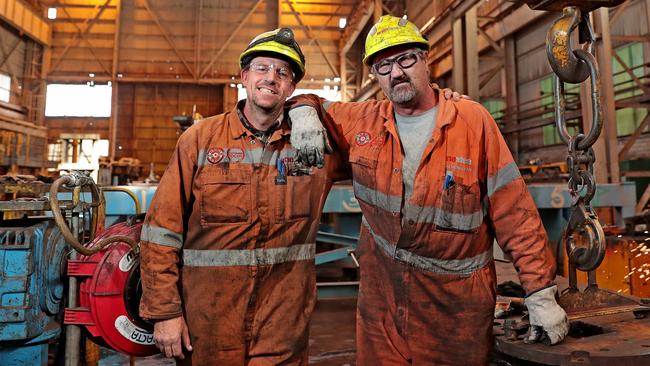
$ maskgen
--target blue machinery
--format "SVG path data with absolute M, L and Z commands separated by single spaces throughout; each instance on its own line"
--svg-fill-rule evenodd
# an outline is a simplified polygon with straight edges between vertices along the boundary
M 61 332 L 61 321 L 59 317 L 64 294 L 63 276 L 68 247 L 56 224 L 52 220 L 42 219 L 24 219 L 4 222 L 0 225 L 0 260 L 3 264 L 0 268 L 0 364 L 25 365 L 48 365 L 49 342 L 58 338 Z M 11 347 L 15 347 L 19 344 L 20 348 L 5 348 L 7 342 L 12 342 Z

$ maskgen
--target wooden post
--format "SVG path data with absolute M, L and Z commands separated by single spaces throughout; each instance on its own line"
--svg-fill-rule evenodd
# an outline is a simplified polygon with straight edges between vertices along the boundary
M 603 139 L 605 140 L 606 158 L 608 165 L 609 178 L 611 183 L 616 183 L 620 182 L 620 173 L 618 155 L 617 124 L 616 119 L 613 79 L 612 62 L 612 47 L 609 18 L 609 9 L 605 8 L 601 8 L 593 12 L 594 26 L 596 33 L 601 35 L 601 39 L 596 48 L 596 53 L 598 65 L 600 70 L 601 86 L 601 102 L 603 110 Z
M 478 39 L 478 29 L 477 6 L 474 6 L 469 9 L 465 15 L 465 44 L 466 50 L 465 59 L 467 67 L 466 84 L 467 82 L 467 94 L 474 100 L 478 102 L 480 98 L 479 75 L 479 57 L 477 41 Z
M 452 29 L 452 36 L 453 40 L 452 53 L 453 63 L 452 78 L 453 90 L 462 93 L 466 93 L 464 74 L 464 64 L 463 25 L 463 18 L 458 18 L 453 20 Z
M 505 95 L 506 108 L 504 117 L 506 126 L 513 129 L 518 123 L 519 118 L 518 107 L 517 69 L 516 58 L 516 45 L 513 36 L 509 36 L 503 40 L 503 47 L 505 51 L 505 66 L 502 70 L 502 95 Z M 507 141 L 516 162 L 518 162 L 519 148 L 519 132 L 515 132 L 508 135 Z

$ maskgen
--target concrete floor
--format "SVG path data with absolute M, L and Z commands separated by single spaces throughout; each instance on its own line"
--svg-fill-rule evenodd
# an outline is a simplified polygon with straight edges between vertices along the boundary
M 345 299 L 341 300 L 319 300 L 312 320 L 310 335 L 310 351 L 309 364 L 316 366 L 354 366 L 356 354 L 355 345 L 355 315 L 356 299 Z M 124 366 L 129 365 L 129 357 L 106 349 L 102 349 L 99 366 Z M 174 361 L 156 355 L 145 358 L 138 358 L 134 361 L 136 366 L 152 366 L 175 365 Z

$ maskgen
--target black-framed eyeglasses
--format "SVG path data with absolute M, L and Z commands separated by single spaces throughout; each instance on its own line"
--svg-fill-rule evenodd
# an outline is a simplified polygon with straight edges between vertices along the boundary
M 415 50 L 390 59 L 385 59 L 372 65 L 374 69 L 377 74 L 385 76 L 391 73 L 394 62 L 403 70 L 412 67 L 418 60 L 418 56 L 423 52 L 420 50 Z

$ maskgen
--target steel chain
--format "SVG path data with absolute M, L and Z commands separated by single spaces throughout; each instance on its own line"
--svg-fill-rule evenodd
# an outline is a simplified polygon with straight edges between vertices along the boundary
M 563 16 L 554 23 L 547 36 L 547 56 L 556 75 L 554 79 L 554 102 L 557 129 L 562 140 L 568 147 L 567 163 L 569 170 L 568 188 L 573 199 L 570 216 L 563 234 L 564 245 L 570 262 L 576 268 L 583 271 L 592 271 L 599 266 L 605 256 L 605 239 L 603 229 L 590 203 L 596 193 L 596 183 L 593 175 L 595 159 L 595 155 L 592 147 L 599 137 L 603 127 L 600 94 L 600 76 L 597 63 L 591 52 L 593 43 L 595 38 L 587 14 L 582 15 L 578 8 L 571 6 L 564 8 Z M 588 132 L 571 135 L 568 130 L 564 116 L 566 103 L 564 96 L 564 82 L 581 83 L 589 77 L 591 81 L 592 123 Z M 571 33 L 579 27 L 580 39 L 583 48 L 574 49 L 571 40 Z M 587 238 L 587 246 L 577 246 L 575 235 Z

